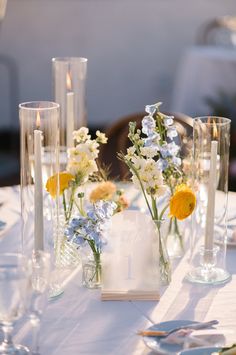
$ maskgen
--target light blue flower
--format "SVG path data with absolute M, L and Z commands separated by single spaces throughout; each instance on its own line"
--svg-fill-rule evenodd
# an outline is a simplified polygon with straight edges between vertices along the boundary
M 173 138 L 178 136 L 178 135 L 177 131 L 175 127 L 168 127 L 167 132 L 167 137 L 171 139 L 173 139 Z
M 163 159 L 165 159 L 172 156 L 172 154 L 167 143 L 163 144 L 160 148 L 160 152 Z
M 142 132 L 148 136 L 154 132 L 156 127 L 156 123 L 153 117 L 149 115 L 150 116 L 145 116 L 142 120 Z
M 85 240 L 82 235 L 78 234 L 76 234 L 71 241 L 80 246 L 83 246 L 85 244 Z
M 172 160 L 173 164 L 179 166 L 181 166 L 181 158 L 174 156 L 173 155 Z
M 103 208 L 106 218 L 110 219 L 114 213 L 115 209 L 117 208 L 117 204 L 115 202 L 111 201 L 104 201 Z
M 166 170 L 167 167 L 168 169 L 169 164 L 167 160 L 161 158 L 157 161 L 157 165 L 158 169 L 160 169 L 162 171 Z
M 180 149 L 180 147 L 174 142 L 169 143 L 167 144 L 169 152 L 170 152 L 170 156 L 176 156 L 178 153 Z
M 173 125 L 174 121 L 173 123 L 174 116 L 164 116 L 164 124 L 167 128 L 168 127 L 172 125 Z
M 66 229 L 65 234 L 68 240 L 75 243 L 80 246 L 86 243 L 92 243 L 97 253 L 102 251 L 102 246 L 106 244 L 106 234 L 109 227 L 111 218 L 117 206 L 114 202 L 110 201 L 98 201 L 87 210 L 87 216 L 83 217 L 73 218 L 68 228 Z
M 148 114 L 153 115 L 155 112 L 159 107 L 162 103 L 160 102 L 157 103 L 152 105 L 146 105 L 145 108 L 145 112 L 150 113 Z
M 154 147 L 158 149 L 159 150 L 160 134 L 156 132 L 154 132 L 154 133 L 148 136 L 149 137 L 144 140 L 144 146 L 147 147 Z
M 66 228 L 64 232 L 65 236 L 69 238 L 67 239 L 72 239 L 75 233 L 74 227 L 73 227 L 69 226 L 71 227 Z
M 71 221 L 70 226 L 75 229 L 84 225 L 85 221 L 86 222 L 84 217 L 80 217 L 78 218 L 73 218 Z
M 91 211 L 90 209 L 87 213 L 87 216 L 92 220 L 96 221 L 97 220 L 97 216 L 93 208 Z

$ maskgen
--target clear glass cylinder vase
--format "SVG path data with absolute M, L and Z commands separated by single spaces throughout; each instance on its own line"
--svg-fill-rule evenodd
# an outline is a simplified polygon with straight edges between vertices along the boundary
M 171 264 L 168 253 L 166 247 L 165 237 L 166 235 L 168 221 L 167 221 L 163 219 L 161 220 L 153 220 L 154 224 L 155 224 L 155 228 L 158 239 L 159 245 L 159 266 L 160 284 L 164 286 L 169 284 L 171 280 Z
M 58 294 L 62 293 L 58 268 L 58 258 L 60 254 L 61 240 L 58 230 L 59 226 L 59 214 L 58 205 L 59 192 L 55 188 L 55 197 L 52 199 L 46 189 L 46 184 L 49 177 L 54 175 L 58 177 L 59 167 L 59 106 L 57 103 L 44 101 L 30 102 L 19 104 L 20 131 L 21 149 L 21 203 L 22 225 L 22 250 L 25 255 L 31 256 L 33 250 L 36 251 L 44 250 L 50 253 L 53 266 L 51 277 L 52 278 L 51 287 L 54 293 Z
M 61 171 L 65 170 L 67 159 L 67 149 L 74 146 L 73 131 L 78 129 L 83 126 L 87 127 L 86 97 L 87 60 L 87 58 L 77 57 L 60 57 L 52 59 L 53 83 L 53 93 L 55 102 L 59 103 L 61 108 L 60 119 L 60 135 L 59 139 L 60 153 L 60 169 Z
M 59 104 L 52 102 L 39 102 L 34 102 L 22 103 L 19 107 L 20 127 L 21 149 L 21 200 L 22 222 L 22 247 L 24 252 L 29 251 L 31 256 L 33 249 L 38 250 L 48 249 L 53 244 L 52 235 L 49 231 L 52 226 L 52 220 L 47 219 L 48 208 L 51 208 L 50 214 L 55 212 L 55 206 L 46 190 L 46 182 L 49 177 L 58 173 L 58 145 L 59 123 Z
M 195 214 L 195 223 L 192 256 L 197 255 L 198 257 L 192 258 L 192 269 L 189 274 L 189 279 L 194 282 L 214 284 L 224 282 L 229 279 L 230 275 L 225 269 L 226 246 L 229 240 L 227 233 L 227 213 L 228 191 L 228 177 L 229 155 L 230 131 L 230 120 L 226 118 L 212 116 L 194 118 L 194 148 L 193 153 L 194 163 L 194 179 L 193 183 L 197 191 L 198 202 Z

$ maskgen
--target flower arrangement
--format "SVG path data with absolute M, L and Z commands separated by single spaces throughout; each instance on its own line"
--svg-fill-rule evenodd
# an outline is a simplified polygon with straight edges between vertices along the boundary
M 101 271 L 101 254 L 103 247 L 107 242 L 107 231 L 108 231 L 111 219 L 117 208 L 117 205 L 112 201 L 107 201 L 99 200 L 92 205 L 87 211 L 85 216 L 80 216 L 72 219 L 68 227 L 65 232 L 65 234 L 70 242 L 75 243 L 79 246 L 82 246 L 87 243 L 91 249 L 93 255 L 94 267 L 94 271 L 87 281 L 91 285 L 95 283 L 97 287 L 100 285 Z
M 98 180 L 102 172 L 99 168 L 96 160 L 99 154 L 99 148 L 100 144 L 107 144 L 107 136 L 99 131 L 96 132 L 96 139 L 91 139 L 88 128 L 83 127 L 78 130 L 73 132 L 73 137 L 76 142 L 76 147 L 68 149 L 68 161 L 67 170 L 59 173 L 59 192 L 63 199 L 63 205 L 65 220 L 68 224 L 71 218 L 74 205 L 78 208 L 80 214 L 84 215 L 83 205 L 82 201 L 84 196 L 83 192 L 76 194 L 78 188 L 83 186 L 89 180 L 93 181 L 97 179 Z M 46 188 L 52 197 L 56 197 L 57 187 L 58 175 L 54 175 L 47 180 Z M 66 189 L 68 193 L 66 195 Z
M 100 144 L 107 144 L 106 134 L 96 131 L 96 139 L 91 139 L 88 128 L 83 127 L 78 130 L 73 132 L 73 137 L 76 143 L 76 147 L 68 149 L 68 162 L 66 170 L 50 177 L 47 181 L 46 189 L 54 199 L 59 191 L 61 198 L 61 203 L 63 207 L 63 213 L 60 217 L 60 229 L 63 236 L 60 250 L 61 258 L 61 263 L 65 265 L 73 265 L 77 264 L 78 260 L 77 252 L 78 246 L 87 244 L 91 249 L 97 265 L 100 261 L 101 248 L 105 238 L 105 230 L 108 225 L 108 221 L 114 213 L 119 212 L 128 207 L 128 202 L 125 197 L 123 190 L 118 190 L 113 182 L 109 181 L 104 181 L 107 177 L 106 169 L 100 167 L 97 162 Z M 90 194 L 89 199 L 93 205 L 85 208 L 84 199 L 85 195 L 81 188 L 89 181 L 100 182 Z
M 159 107 L 161 103 L 145 106 L 147 114 L 142 121 L 142 129 L 137 129 L 135 122 L 129 122 L 129 138 L 132 144 L 127 150 L 127 154 L 119 153 L 118 157 L 126 163 L 132 175 L 131 179 L 136 187 L 142 191 L 145 200 L 152 219 L 156 224 L 159 236 L 160 266 L 160 272 L 163 283 L 168 283 L 170 280 L 170 264 L 161 233 L 161 222 L 167 209 L 170 207 L 170 217 L 173 218 L 183 219 L 189 216 L 193 212 L 196 202 L 196 198 L 193 192 L 184 182 L 184 175 L 181 168 L 181 159 L 179 155 L 179 146 L 175 143 L 174 139 L 178 134 L 174 125 L 173 117 L 164 114 L 160 112 Z M 159 198 L 168 193 L 171 197 L 167 204 L 159 211 L 158 206 Z M 181 182 L 181 188 L 177 187 Z

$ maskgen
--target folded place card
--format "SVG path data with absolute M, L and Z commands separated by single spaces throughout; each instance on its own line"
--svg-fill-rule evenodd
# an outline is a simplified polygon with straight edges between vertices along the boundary
M 156 233 L 154 224 L 149 216 L 139 211 L 132 211 L 128 210 L 117 214 L 112 219 L 112 226 L 109 235 L 108 244 L 103 253 L 102 259 L 103 271 L 103 283 L 101 295 L 102 300 L 159 300 L 159 257 L 158 238 Z

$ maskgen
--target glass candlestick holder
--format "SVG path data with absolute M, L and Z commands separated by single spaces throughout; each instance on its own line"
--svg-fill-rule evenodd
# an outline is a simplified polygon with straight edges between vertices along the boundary
M 227 215 L 228 181 L 229 150 L 230 134 L 230 120 L 226 118 L 212 116 L 195 118 L 193 128 L 193 160 L 194 172 L 193 183 L 196 189 L 198 202 L 194 217 L 194 240 L 192 243 L 191 268 L 186 278 L 192 282 L 208 284 L 213 284 L 224 283 L 230 279 L 230 275 L 225 268 L 226 249 L 228 240 L 227 231 Z
M 51 274 L 56 273 L 60 251 L 60 235 L 58 232 L 59 204 L 58 206 L 59 192 L 59 182 L 55 187 L 55 197 L 53 200 L 46 189 L 46 184 L 49 177 L 53 175 L 58 176 L 59 168 L 59 104 L 53 102 L 41 101 L 23 103 L 19 105 L 20 130 L 21 148 L 21 203 L 22 225 L 22 250 L 25 255 L 31 256 L 33 251 L 46 251 L 50 253 L 54 266 Z M 57 286 L 57 294 L 59 282 L 54 282 Z M 51 218 L 47 217 L 50 212 Z M 54 288 L 52 283 L 52 289 Z
M 61 108 L 60 119 L 60 136 L 59 140 L 60 152 L 60 158 L 61 170 L 65 170 L 67 159 L 67 155 L 66 153 L 67 149 L 74 146 L 73 131 L 87 125 L 86 100 L 86 88 L 87 66 L 87 58 L 77 57 L 66 57 L 62 58 L 52 58 L 53 82 L 53 90 L 55 102 L 59 103 Z

